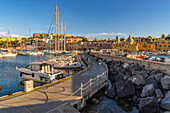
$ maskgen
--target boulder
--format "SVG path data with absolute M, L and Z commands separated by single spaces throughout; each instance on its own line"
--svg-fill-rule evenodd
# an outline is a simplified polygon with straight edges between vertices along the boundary
M 137 75 L 145 77 L 144 78 L 148 77 L 148 74 L 144 71 L 132 71 L 132 75 Z
M 130 77 L 130 73 L 129 75 L 125 75 L 124 74 L 123 79 L 126 80 Z
M 123 66 L 124 68 L 128 68 L 129 66 L 129 64 L 128 63 L 124 63 Z
M 146 80 L 145 84 L 147 85 L 150 84 L 154 84 L 155 88 L 157 88 L 158 84 L 158 83 L 154 78 L 153 76 L 149 76 Z
M 144 86 L 142 90 L 141 97 L 146 97 L 155 95 L 154 94 L 155 88 L 153 84 L 149 84 L 149 85 Z
M 114 80 L 116 76 L 118 73 L 119 72 L 110 72 L 109 76 L 109 80 L 112 82 L 114 82 Z
M 95 104 L 99 104 L 99 100 L 98 100 L 94 98 L 90 101 Z
M 133 64 L 128 68 L 132 71 L 141 71 L 143 69 L 139 66 L 141 65 L 135 64 Z
M 159 105 L 157 101 L 154 97 L 145 97 L 147 98 L 143 98 L 141 99 L 139 105 L 138 103 L 139 111 L 141 113 L 159 113 L 160 111 Z
M 165 109 L 166 110 L 170 110 L 170 92 L 169 90 L 165 96 L 165 98 L 161 100 L 161 107 Z
M 143 76 L 135 75 L 136 76 L 129 77 L 128 80 L 137 85 L 144 85 L 145 84 L 145 80 Z
M 123 81 L 124 79 L 124 74 L 122 73 L 118 73 L 120 74 L 117 74 L 114 80 L 114 82 Z
M 116 90 L 118 97 L 126 97 L 133 96 L 135 93 L 135 88 L 133 84 L 131 83 L 133 82 L 127 81 L 123 81 L 119 82 L 116 82 Z
M 151 71 L 150 74 L 150 75 L 154 75 L 158 73 L 162 73 L 160 72 L 162 71 L 155 69 Z
M 159 73 L 155 75 L 154 76 L 155 80 L 160 81 L 161 79 L 162 77 L 163 79 L 163 73 Z
M 155 92 L 155 93 L 158 99 L 159 98 L 163 98 L 164 96 L 160 89 L 156 89 Z
M 106 96 L 109 96 L 107 97 L 112 98 L 116 96 L 115 87 L 111 87 L 113 88 L 109 89 L 105 92 Z
M 161 78 L 161 84 L 164 89 L 170 89 L 170 76 L 168 76 L 166 75 L 165 77 Z

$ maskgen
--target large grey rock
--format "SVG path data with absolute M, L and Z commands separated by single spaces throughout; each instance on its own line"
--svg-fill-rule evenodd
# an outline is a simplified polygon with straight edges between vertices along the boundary
M 160 79 L 163 78 L 163 73 L 159 73 L 155 75 L 154 74 L 154 78 L 158 81 L 162 80 Z
M 123 66 L 124 68 L 128 68 L 129 66 L 129 64 L 128 63 L 124 63 Z
M 144 86 L 141 94 L 141 97 L 144 97 L 153 96 L 155 89 L 155 88 L 153 84 L 149 84 L 149 85 Z
M 115 87 L 112 87 L 112 88 L 106 91 L 105 94 L 110 98 L 112 98 L 116 96 L 116 94 Z
M 162 73 L 160 72 L 162 71 L 155 69 L 151 71 L 150 74 L 151 75 L 153 76 L 158 73 Z
M 139 106 L 138 104 L 139 108 L 139 112 L 142 113 L 159 113 L 160 111 L 159 105 L 157 101 L 154 97 L 148 97 L 146 98 L 142 98 L 140 101 Z
M 130 76 L 130 74 L 126 74 L 128 75 L 124 75 L 123 78 L 124 80 L 128 80 L 128 79 Z
M 166 75 L 165 77 L 161 78 L 161 84 L 164 89 L 170 89 L 170 76 L 168 76 Z
M 120 82 L 116 82 L 116 90 L 118 97 L 127 97 L 131 96 L 135 94 L 135 88 L 133 84 L 131 83 L 133 82 L 127 81 L 122 81 Z
M 170 110 L 170 91 L 168 91 L 168 92 L 165 96 L 165 98 L 161 100 L 161 107 L 165 109 L 166 110 Z
M 141 71 L 143 69 L 139 66 L 141 65 L 135 64 L 133 64 L 129 66 L 129 69 L 132 71 Z
M 133 71 L 132 74 L 133 75 L 143 76 L 144 78 L 148 77 L 148 74 L 144 71 Z
M 155 92 L 155 93 L 158 99 L 159 98 L 163 98 L 164 96 L 161 90 L 160 89 L 156 89 Z
M 147 85 L 152 83 L 152 85 L 153 83 L 156 89 L 158 85 L 158 83 L 154 78 L 153 76 L 149 76 L 146 80 L 145 84 Z
M 137 85 L 144 85 L 145 84 L 145 80 L 143 76 L 137 75 L 134 76 L 130 77 L 129 76 L 128 80 Z
M 114 82 L 117 82 L 125 80 L 124 79 L 124 74 L 122 73 L 118 73 L 120 74 L 117 74 L 114 80 Z

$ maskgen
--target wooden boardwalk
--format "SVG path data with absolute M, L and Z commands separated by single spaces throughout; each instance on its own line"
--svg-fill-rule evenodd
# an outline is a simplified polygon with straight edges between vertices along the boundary
M 103 65 L 102 65 L 98 62 L 96 62 L 94 58 L 90 57 L 92 65 L 92 67 L 84 73 L 80 74 L 82 75 L 73 76 L 72 79 L 62 82 L 58 84 L 52 85 L 54 86 L 47 87 L 36 92 L 31 93 L 23 95 L 10 99 L 3 101 L 0 102 L 0 113 L 51 113 L 55 111 L 56 112 L 63 112 L 62 110 L 72 109 L 69 107 L 72 107 L 69 103 L 73 102 L 80 99 L 81 97 L 81 92 L 80 90 L 72 96 L 69 95 L 71 95 L 80 88 L 82 82 L 84 84 L 89 81 L 89 80 L 94 78 L 106 71 L 106 70 Z M 105 73 L 104 75 L 98 78 L 99 80 L 96 82 L 106 81 L 107 79 L 107 77 Z M 91 88 L 87 88 L 87 89 L 82 92 L 85 93 Z M 65 108 L 63 106 L 63 105 L 70 106 Z M 59 110 L 61 107 L 64 108 L 65 109 Z M 73 107 L 72 111 L 73 110 L 75 112 Z

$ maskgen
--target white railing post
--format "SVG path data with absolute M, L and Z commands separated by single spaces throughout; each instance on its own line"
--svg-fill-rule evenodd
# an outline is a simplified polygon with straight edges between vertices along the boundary
M 90 87 L 92 83 L 91 82 L 91 77 L 90 80 Z
M 83 97 L 83 84 L 81 82 L 81 97 Z
M 99 75 L 97 75 L 97 82 L 99 79 Z

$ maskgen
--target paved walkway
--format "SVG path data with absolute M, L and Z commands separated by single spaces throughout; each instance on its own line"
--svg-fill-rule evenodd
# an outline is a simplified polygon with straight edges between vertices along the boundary
M 92 68 L 87 71 L 79 76 L 73 76 L 72 79 L 62 82 L 53 86 L 49 87 L 45 89 L 42 89 L 37 92 L 27 94 L 7 100 L 0 102 L 0 113 L 50 113 L 55 112 L 60 113 L 61 110 L 57 110 L 64 105 L 70 106 L 68 104 L 69 102 L 77 100 L 79 97 L 80 99 L 80 91 L 78 92 L 73 96 L 69 97 L 70 95 L 80 88 L 81 84 L 82 83 L 80 82 L 85 83 L 91 79 L 89 78 L 93 78 L 95 77 L 99 74 L 103 73 L 105 70 L 105 68 L 99 63 L 94 60 L 94 58 L 90 57 L 92 65 Z M 102 79 L 104 78 L 101 78 L 98 80 Z

